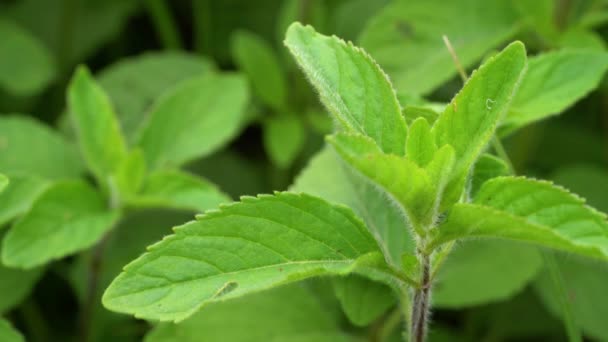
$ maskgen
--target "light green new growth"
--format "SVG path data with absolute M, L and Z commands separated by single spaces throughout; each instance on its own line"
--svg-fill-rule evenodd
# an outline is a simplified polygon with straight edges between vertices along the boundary
M 407 127 L 394 91 L 388 78 L 371 57 L 361 49 L 334 37 L 327 37 L 315 32 L 312 27 L 294 23 L 287 30 L 285 43 L 319 94 L 323 103 L 345 131 L 364 134 L 372 138 L 384 152 L 404 155 Z
M 0 319 L 0 341 L 7 342 L 23 342 L 25 341 L 22 335 L 13 328 L 8 321 L 4 320 L 5 319 Z
M 8 185 L 9 183 L 9 179 L 4 174 L 0 174 L 0 193 L 2 193 Z

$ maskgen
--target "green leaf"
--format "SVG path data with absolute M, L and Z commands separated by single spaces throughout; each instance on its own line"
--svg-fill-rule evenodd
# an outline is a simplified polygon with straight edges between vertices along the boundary
M 519 243 L 509 241 L 487 240 L 471 240 L 456 246 L 438 272 L 435 280 L 436 284 L 433 288 L 433 306 L 444 308 L 463 308 L 508 299 L 522 290 L 534 277 L 542 266 L 542 259 L 536 248 Z
M 9 322 L 3 319 L 0 319 L 0 340 L 6 342 L 23 342 L 25 341 L 22 335 L 16 330 L 11 326 Z
M 448 36 L 464 67 L 468 68 L 478 61 L 490 50 L 500 45 L 514 35 L 518 31 L 517 15 L 510 0 L 485 1 L 481 0 L 466 0 L 456 1 L 430 0 L 424 1 L 398 0 L 391 3 L 370 20 L 360 38 L 361 45 L 372 54 L 389 75 L 399 91 L 415 94 L 427 94 L 456 75 L 456 69 L 451 56 L 442 39 L 443 34 Z
M 129 152 L 129 153 L 118 166 L 116 171 L 112 176 L 119 193 L 123 200 L 125 197 L 127 200 L 137 194 L 140 190 L 144 182 L 146 175 L 146 166 L 143 153 L 140 148 L 135 148 Z
M 20 115 L 9 115 L 0 117 L 0 170 L 10 176 L 14 174 L 26 174 L 35 175 L 49 179 L 75 178 L 80 176 L 82 172 L 82 165 L 77 150 L 53 130 L 34 119 Z
M 412 161 L 407 158 L 379 153 L 374 143 L 368 138 L 361 135 L 349 135 L 341 133 L 330 137 L 329 140 L 341 157 L 361 173 L 384 189 L 399 204 L 410 221 L 414 230 L 419 234 L 423 235 L 424 228 L 432 223 L 436 214 L 435 209 L 435 203 L 437 199 L 437 187 L 441 186 L 439 179 L 433 179 L 441 174 L 441 172 L 432 175 Z M 439 165 L 433 165 L 433 170 L 440 170 Z
M 527 242 L 587 256 L 608 260 L 608 225 L 605 215 L 585 205 L 582 199 L 548 182 L 515 177 L 499 177 L 486 182 L 481 188 L 472 204 L 455 204 L 446 221 L 439 226 L 431 248 L 441 243 L 460 238 L 473 237 L 493 237 L 504 238 Z
M 287 84 L 277 56 L 271 45 L 262 38 L 255 34 L 243 30 L 239 30 L 233 34 L 231 42 L 232 55 L 237 65 L 247 76 L 252 84 L 252 88 L 255 93 L 262 101 L 275 110 L 280 112 L 286 108 L 287 102 Z
M 230 198 L 219 190 L 216 186 L 204 179 L 182 171 L 174 170 L 155 171 L 149 175 L 142 188 L 139 194 L 132 199 L 129 204 L 141 207 L 153 207 L 168 208 L 197 211 L 202 212 L 217 207 L 219 204 L 229 202 Z
M 56 71 L 53 59 L 44 45 L 28 32 L 12 21 L 1 18 L 0 21 L 0 35 L 3 41 L 0 50 L 0 87 L 17 96 L 28 96 L 37 94 L 45 88 L 53 79 L 56 75 Z
M 336 294 L 346 315 L 352 323 L 358 326 L 367 326 L 377 319 L 390 308 L 396 304 L 396 298 L 391 289 L 384 284 L 367 279 L 357 275 L 350 275 L 346 277 L 341 277 L 333 279 L 333 283 Z
M 407 127 L 394 91 L 388 78 L 365 51 L 335 37 L 329 37 L 316 33 L 312 27 L 294 23 L 288 28 L 285 43 L 312 84 L 320 94 L 321 100 L 336 120 L 347 132 L 364 134 L 372 138 L 384 152 L 404 155 Z
M 514 99 L 509 113 L 503 122 L 506 130 L 511 131 L 536 121 L 558 114 L 582 98 L 598 86 L 608 68 L 608 53 L 580 50 L 563 50 L 541 54 L 530 59 L 529 68 Z
M 566 187 L 572 191 L 583 196 L 589 204 L 604 212 L 608 212 L 608 197 L 605 195 L 608 194 L 608 171 L 601 167 L 595 165 L 580 164 L 576 165 L 571 165 L 560 168 L 553 174 L 552 178 L 556 183 Z
M 605 286 L 608 281 L 608 268 L 605 264 L 564 255 L 556 255 L 557 263 L 562 274 L 566 293 L 568 294 L 567 299 L 575 321 L 586 334 L 599 341 L 608 340 L 608 328 L 605 323 L 605 316 L 608 312 L 608 303 L 605 297 Z M 534 284 L 534 289 L 550 312 L 557 317 L 561 317 L 563 310 L 548 271 L 544 270 L 539 276 Z
M 3 263 L 8 266 L 28 269 L 90 247 L 102 237 L 114 224 L 118 218 L 118 213 L 108 211 L 101 195 L 89 185 L 81 181 L 55 183 L 41 195 L 33 204 L 31 208 L 11 229 L 3 240 L 2 257 Z
M 443 200 L 443 206 L 456 202 L 460 198 L 466 178 L 475 161 L 492 137 L 499 121 L 504 117 L 526 69 L 526 52 L 522 43 L 516 42 L 506 47 L 501 53 L 491 58 L 473 73 L 462 89 L 453 99 L 434 124 L 432 131 L 435 136 L 437 146 L 441 147 L 445 144 L 451 145 L 455 151 L 455 161 L 452 178 L 446 190 L 446 196 Z
M 34 176 L 25 176 L 16 174 L 11 176 L 10 182 L 4 192 L 0 193 L 0 228 L 6 223 L 18 216 L 26 212 L 30 207 L 34 201 L 50 184 L 49 182 L 38 177 Z
M 69 85 L 67 100 L 72 121 L 75 127 L 81 151 L 89 169 L 101 184 L 107 184 L 109 178 L 127 156 L 127 147 L 110 101 L 108 97 L 103 90 L 95 81 L 86 67 L 81 66 L 76 71 Z
M 387 194 L 365 177 L 360 175 L 342 162 L 337 154 L 331 148 L 326 148 L 312 158 L 309 164 L 296 179 L 290 191 L 303 192 L 318 196 L 332 202 L 345 205 L 352 209 L 357 215 L 363 219 L 381 247 L 389 263 L 401 269 L 401 256 L 405 253 L 414 254 L 414 242 L 410 233 L 409 224 L 402 211 Z
M 149 114 L 149 120 L 143 128 L 138 141 L 139 146 L 143 149 L 147 164 L 152 170 L 162 167 L 178 166 L 197 158 L 207 155 L 219 148 L 237 134 L 241 126 L 248 98 L 248 91 L 246 81 L 239 74 L 208 74 L 182 83 L 158 99 Z
M 201 56 L 174 51 L 166 51 L 162 52 L 148 52 L 134 57 L 122 59 L 101 71 L 97 76 L 100 85 L 107 93 L 115 106 L 116 112 L 122 128 L 129 141 L 133 141 L 137 132 L 144 122 L 146 113 L 152 103 L 163 94 L 187 79 L 212 72 L 215 68 L 211 61 Z
M 115 279 L 103 296 L 104 306 L 110 310 L 134 314 L 138 318 L 180 321 L 194 314 L 205 304 L 241 296 L 282 284 L 314 276 L 332 274 L 345 274 L 365 267 L 365 272 L 382 273 L 383 262 L 378 259 L 380 251 L 376 243 L 363 224 L 345 207 L 333 206 L 321 199 L 309 196 L 278 192 L 275 196 L 265 195 L 255 198 L 243 197 L 241 201 L 198 217 L 197 221 L 191 222 L 175 229 L 175 234 L 150 247 L 148 252 L 125 267 L 124 272 Z
M 5 174 L 0 174 L 0 194 L 5 190 L 9 183 L 9 178 L 4 175 Z
M 282 287 L 230 301 L 211 304 L 192 317 L 179 324 L 163 323 L 154 328 L 145 338 L 145 342 L 168 342 L 178 340 L 182 342 L 214 341 L 251 342 L 267 341 L 271 342 L 320 341 L 318 342 L 349 341 L 354 340 L 340 331 L 338 319 L 328 312 L 317 297 L 309 290 L 297 284 Z M 256 322 L 252 325 L 252 317 Z
M 509 167 L 504 160 L 490 154 L 484 153 L 478 159 L 475 164 L 471 178 L 470 194 L 473 198 L 485 182 L 493 178 L 501 176 L 506 176 L 510 174 Z
M 406 144 L 406 157 L 418 165 L 422 167 L 426 166 L 433 158 L 435 153 L 437 150 L 437 146 L 431 133 L 431 129 L 426 119 L 422 117 L 415 120 L 410 127 L 409 133 Z
M 263 140 L 265 149 L 273 163 L 280 168 L 286 168 L 291 165 L 302 149 L 305 142 L 305 130 L 301 121 L 294 115 L 282 115 L 270 118 L 264 121 Z

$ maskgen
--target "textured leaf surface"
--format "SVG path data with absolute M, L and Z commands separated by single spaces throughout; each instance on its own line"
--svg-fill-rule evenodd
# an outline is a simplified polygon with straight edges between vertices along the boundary
M 90 170 L 101 184 L 106 184 L 108 178 L 116 169 L 127 155 L 127 147 L 111 103 L 108 97 L 103 90 L 95 81 L 86 67 L 79 67 L 71 81 L 68 91 L 68 105 L 72 121 L 75 127 L 82 154 Z
M 25 341 L 22 335 L 15 329 L 11 326 L 9 322 L 3 319 L 0 319 L 0 340 L 6 342 L 21 342 Z
M 334 278 L 334 289 L 339 300 L 346 315 L 353 324 L 360 326 L 367 326 L 377 319 L 390 308 L 396 304 L 396 298 L 391 289 L 384 284 L 367 279 L 357 275 L 348 275 L 350 276 Z
M 507 299 L 519 292 L 532 280 L 542 265 L 542 260 L 541 256 L 535 247 L 510 241 L 486 240 L 469 240 L 455 247 L 437 273 L 436 284 L 433 288 L 433 306 L 444 308 L 463 308 Z
M 175 234 L 150 247 L 148 252 L 127 266 L 122 274 L 118 276 L 106 291 L 103 298 L 104 305 L 111 310 L 132 313 L 141 318 L 180 321 L 190 316 L 206 304 L 255 292 L 281 284 L 317 275 L 352 272 L 357 267 L 360 258 L 381 251 L 363 224 L 347 208 L 333 206 L 321 199 L 309 196 L 289 193 L 279 193 L 273 197 L 268 195 L 255 198 L 243 198 L 241 202 L 222 207 L 219 211 L 209 212 L 194 221 L 175 229 Z
M 415 229 L 420 233 L 423 225 L 430 223 L 433 207 L 436 197 L 435 189 L 430 176 L 425 170 L 409 159 L 399 156 L 380 153 L 370 139 L 360 135 L 353 135 L 339 134 L 332 136 L 329 140 L 341 157 L 361 173 L 380 186 L 400 204 Z
M 271 118 L 264 122 L 263 140 L 265 149 L 273 163 L 279 167 L 284 168 L 289 167 L 301 150 L 305 142 L 305 129 L 301 121 L 294 115 L 283 115 Z
M 35 175 L 50 179 L 56 179 L 78 177 L 83 172 L 77 149 L 72 146 L 62 137 L 45 125 L 29 117 L 18 115 L 0 116 L 0 170 L 10 176 L 14 173 Z
M 158 100 L 149 114 L 149 120 L 141 133 L 138 143 L 143 150 L 149 169 L 155 169 L 161 167 L 178 166 L 194 159 L 205 156 L 223 145 L 238 132 L 248 99 L 248 90 L 246 82 L 239 74 L 207 74 L 184 83 L 168 92 Z
M 200 212 L 217 207 L 221 203 L 229 202 L 230 198 L 219 190 L 216 186 L 204 179 L 182 171 L 172 170 L 157 171 L 150 174 L 139 194 L 131 201 L 132 205 L 148 207 L 155 207 L 191 210 Z
M 608 259 L 608 225 L 605 215 L 585 205 L 583 200 L 561 188 L 554 186 L 547 182 L 515 177 L 499 177 L 485 183 L 479 191 L 473 204 L 456 204 L 443 224 L 439 228 L 435 243 L 448 241 L 458 238 L 482 236 L 489 237 L 500 237 L 539 244 L 544 246 L 597 258 Z
M 435 136 L 437 146 L 450 145 L 455 149 L 455 163 L 453 171 L 454 176 L 449 184 L 445 201 L 449 203 L 458 200 L 467 175 L 470 169 L 491 138 L 499 122 L 507 112 L 510 103 L 525 72 L 526 66 L 526 52 L 522 43 L 516 42 L 506 47 L 501 53 L 491 58 L 473 73 L 462 89 L 454 98 L 434 124 L 432 131 Z
M 437 150 L 437 146 L 431 133 L 431 130 L 427 120 L 423 118 L 418 118 L 412 123 L 407 140 L 406 147 L 406 154 L 407 158 L 413 161 L 417 164 L 422 167 L 426 166 L 433 158 L 434 155 Z
M 51 55 L 44 45 L 28 32 L 12 21 L 4 19 L 0 19 L 0 37 L 2 37 L 2 44 L 0 47 L 0 86 L 11 93 L 18 96 L 26 96 L 33 95 L 43 90 L 52 80 L 55 76 L 56 72 L 54 62 Z
M 175 341 L 188 342 L 211 341 L 250 342 L 266 341 L 275 342 L 313 341 L 326 342 L 353 340 L 340 332 L 338 320 L 326 310 L 318 298 L 313 295 L 311 291 L 299 285 L 286 286 L 230 301 L 211 304 L 192 317 L 179 324 L 165 323 L 159 325 L 146 336 L 145 342 L 164 342 Z
M 464 67 L 468 68 L 483 57 L 486 53 L 511 37 L 517 30 L 517 15 L 509 0 L 486 1 L 478 0 L 445 1 L 440 0 L 398 0 L 391 3 L 370 20 L 360 39 L 361 45 L 372 54 L 391 77 L 397 89 L 414 94 L 427 94 L 457 74 L 449 52 L 442 40 L 443 34 L 448 36 Z
M 253 90 L 262 101 L 276 110 L 280 111 L 285 109 L 287 102 L 287 84 L 278 58 L 271 45 L 261 37 L 247 31 L 238 31 L 232 36 L 231 46 L 233 59 L 239 67 L 248 77 L 252 85 Z
M 89 247 L 101 238 L 113 225 L 117 219 L 118 213 L 107 211 L 103 199 L 94 188 L 84 182 L 74 181 L 56 183 L 44 192 L 33 204 L 31 208 L 11 229 L 3 240 L 2 261 L 6 266 L 25 268 L 31 268 L 62 257 Z
M 4 191 L 0 195 L 0 227 L 28 210 L 33 202 L 50 184 L 49 182 L 38 177 L 33 176 L 11 175 L 10 182 Z
M 533 122 L 561 112 L 589 93 L 598 86 L 608 68 L 608 54 L 603 52 L 597 52 L 581 50 L 563 50 L 539 55 L 530 59 L 528 71 L 522 82 L 520 89 L 514 99 L 509 113 L 503 122 L 507 130 L 513 130 Z
M 414 241 L 410 234 L 409 224 L 405 218 L 400 208 L 382 191 L 378 187 L 343 163 L 335 152 L 329 148 L 326 148 L 312 158 L 309 164 L 297 178 L 291 190 L 310 194 L 321 197 L 329 201 L 345 205 L 354 210 L 365 222 L 376 238 L 390 263 L 399 267 L 402 253 L 414 253 Z
M 211 72 L 214 68 L 213 64 L 208 60 L 202 57 L 175 51 L 166 51 L 164 52 L 148 52 L 138 56 L 124 59 L 102 70 L 97 77 L 99 83 L 109 96 L 115 106 L 117 115 L 126 136 L 132 141 L 144 121 L 146 112 L 152 103 L 163 94 L 187 79 Z
M 294 23 L 288 29 L 285 43 L 312 84 L 320 94 L 321 100 L 333 116 L 346 131 L 361 133 L 372 138 L 384 152 L 403 155 L 404 151 L 407 129 L 397 98 L 388 78 L 365 51 L 335 37 L 328 37 L 316 33 L 312 27 Z

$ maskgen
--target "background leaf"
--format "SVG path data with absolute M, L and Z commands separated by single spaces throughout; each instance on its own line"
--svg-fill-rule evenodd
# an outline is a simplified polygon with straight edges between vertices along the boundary
M 166 342 L 178 340 L 185 342 L 225 340 L 233 342 L 282 341 L 292 342 L 299 341 L 317 341 L 321 342 L 340 341 L 350 341 L 355 340 L 341 332 L 337 318 L 329 313 L 311 291 L 300 284 L 282 287 L 230 301 L 211 304 L 190 318 L 179 324 L 166 323 L 160 324 L 146 336 L 145 342 Z
M 586 95 L 592 90 L 598 86 L 605 72 L 608 68 L 608 54 L 603 52 L 569 50 L 563 50 L 543 54 L 530 58 L 528 70 L 514 99 L 509 112 L 503 123 L 506 130 L 511 131 L 535 121 L 543 119 L 561 112 Z
M 301 151 L 304 146 L 306 136 L 306 132 L 302 122 L 294 115 L 281 115 L 264 120 L 263 127 L 263 141 L 265 149 L 274 164 L 281 168 L 285 168 L 290 166 Z
M 360 36 L 360 44 L 372 54 L 385 71 L 389 74 L 397 90 L 415 94 L 427 94 L 455 75 L 457 70 L 449 53 L 442 40 L 442 35 L 447 35 L 465 68 L 469 67 L 479 60 L 491 49 L 506 41 L 517 32 L 518 21 L 516 13 L 509 0 L 488 1 L 478 0 L 466 0 L 445 2 L 441 0 L 421 1 L 397 0 L 388 5 L 372 18 Z
M 34 119 L 20 115 L 9 115 L 0 117 L 0 170 L 10 176 L 14 174 L 24 174 L 34 175 L 50 179 L 74 178 L 80 176 L 83 171 L 83 167 L 79 158 L 77 150 L 62 137 L 50 128 Z
M 524 289 L 527 284 L 533 279 L 542 266 L 543 261 L 541 256 L 535 247 L 509 241 L 485 240 L 464 241 L 455 247 L 437 273 L 436 284 L 433 290 L 433 306 L 441 308 L 460 308 L 507 300 Z
M 252 89 L 262 102 L 279 112 L 286 109 L 288 92 L 287 84 L 277 56 L 271 45 L 261 37 L 252 33 L 242 30 L 234 33 L 231 42 L 232 55 L 236 63 L 239 67 L 247 76 L 252 85 Z
M 33 204 L 30 210 L 11 229 L 3 240 L 2 249 L 2 260 L 5 265 L 28 269 L 87 248 L 99 240 L 113 225 L 117 218 L 117 213 L 108 211 L 103 198 L 89 185 L 81 181 L 57 182 L 44 192 Z
M 127 156 L 127 147 L 110 100 L 103 90 L 95 81 L 86 67 L 79 67 L 72 79 L 68 91 L 68 105 L 72 121 L 75 127 L 81 152 L 87 164 L 89 169 L 101 184 L 107 184 L 110 177 Z
M 25 341 L 22 335 L 16 330 L 11 326 L 9 322 L 3 319 L 0 319 L 0 340 L 7 342 L 21 342 Z
M 41 42 L 29 32 L 21 27 L 13 21 L 2 18 L 0 21 L 0 35 L 3 40 L 2 46 L 0 48 L 0 87 L 17 96 L 29 96 L 38 93 L 48 86 L 56 75 L 56 67 L 53 59 L 49 52 Z
M 148 52 L 134 57 L 122 59 L 101 71 L 97 76 L 100 85 L 107 93 L 115 107 L 117 115 L 123 130 L 129 141 L 133 142 L 136 134 L 143 123 L 147 112 L 156 99 L 174 87 L 191 78 L 212 72 L 215 68 L 213 62 L 203 57 L 176 51 L 166 51 L 162 52 Z
M 150 113 L 148 122 L 144 125 L 137 143 L 143 149 L 147 164 L 151 170 L 163 167 L 179 166 L 194 159 L 207 155 L 220 147 L 237 134 L 241 126 L 243 118 L 245 106 L 248 100 L 248 92 L 246 83 L 242 76 L 235 74 L 208 74 L 183 83 L 158 99 Z
M 332 280 L 336 294 L 346 315 L 352 323 L 358 326 L 366 326 L 372 323 L 389 309 L 396 304 L 396 297 L 390 288 L 384 284 L 376 282 L 354 274 L 343 277 L 338 277 Z

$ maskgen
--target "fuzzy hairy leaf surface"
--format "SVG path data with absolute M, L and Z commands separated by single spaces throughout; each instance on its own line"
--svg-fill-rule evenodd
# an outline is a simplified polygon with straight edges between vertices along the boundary
M 410 232 L 409 225 L 401 209 L 382 189 L 341 161 L 339 155 L 329 148 L 325 148 L 310 160 L 309 164 L 296 179 L 290 190 L 307 193 L 324 198 L 329 201 L 345 205 L 352 209 L 358 216 L 364 220 L 368 228 L 375 237 L 383 251 L 389 263 L 397 267 L 401 265 L 400 258 L 403 253 L 414 254 L 414 242 Z
M 68 143 L 65 139 L 50 128 L 37 120 L 23 115 L 8 115 L 0 117 L 0 170 L 10 176 L 14 174 L 34 175 L 48 179 L 58 179 L 79 177 L 83 170 L 77 149 Z
M 88 184 L 81 181 L 67 181 L 56 183 L 46 190 L 32 205 L 31 209 L 17 222 L 13 226 L 4 238 L 2 246 L 2 261 L 6 266 L 28 269 L 65 256 L 89 247 L 99 240 L 113 225 L 118 217 L 118 213 L 108 211 L 104 200 L 100 194 Z
M 248 89 L 246 81 L 240 74 L 206 74 L 183 83 L 163 95 L 155 104 L 149 114 L 149 120 L 143 127 L 137 143 L 143 150 L 148 167 L 152 170 L 164 167 L 175 167 L 209 154 L 220 147 L 237 134 L 240 128 L 245 108 L 249 98 Z
M 122 128 L 129 141 L 133 141 L 137 132 L 144 121 L 146 113 L 152 103 L 163 94 L 187 79 L 199 76 L 213 71 L 215 67 L 211 61 L 203 57 L 176 51 L 165 51 L 161 52 L 149 52 L 130 58 L 124 58 L 104 69 L 97 75 L 99 83 L 109 96 L 113 103 Z
M 201 212 L 216 207 L 221 203 L 229 202 L 230 198 L 219 190 L 215 185 L 204 179 L 183 171 L 173 170 L 160 170 L 150 174 L 144 184 L 140 192 L 128 204 L 140 207 L 156 207 L 189 210 Z
M 578 254 L 608 260 L 608 223 L 605 215 L 586 205 L 582 199 L 548 182 L 516 177 L 499 177 L 486 182 L 480 189 L 473 203 L 456 204 L 452 209 L 446 221 L 439 226 L 433 245 L 460 238 L 473 237 L 492 237 L 505 238 L 532 243 Z
M 71 81 L 69 86 L 67 99 L 70 115 L 75 128 L 78 141 L 82 155 L 89 169 L 101 184 L 106 184 L 109 180 L 110 175 L 114 172 L 127 155 L 127 146 L 109 98 L 104 91 L 96 82 L 86 67 L 81 66 L 77 70 Z
M 2 18 L 0 21 L 0 35 L 3 41 L 0 51 L 0 87 L 17 96 L 27 96 L 34 95 L 44 89 L 53 79 L 56 75 L 57 70 L 53 59 L 46 47 L 34 36 L 13 21 Z
M 231 42 L 232 57 L 241 70 L 247 74 L 253 90 L 262 101 L 277 111 L 281 111 L 286 108 L 288 91 L 287 83 L 278 57 L 270 44 L 261 37 L 248 31 L 241 30 L 234 33 Z
M 317 341 L 321 342 L 346 341 L 354 340 L 344 333 L 340 332 L 339 324 L 337 317 L 328 312 L 321 302 L 310 290 L 299 284 L 296 284 L 266 291 L 230 301 L 215 303 L 209 305 L 193 316 L 179 324 L 165 323 L 160 324 L 146 336 L 145 342 L 168 342 L 178 340 L 182 342 L 214 341 L 251 342 L 267 341 L 274 342 Z
M 24 342 L 25 340 L 21 334 L 15 329 L 13 328 L 9 322 L 4 319 L 0 319 L 0 340 L 6 342 Z
M 407 127 L 396 95 L 388 78 L 376 63 L 366 52 L 350 43 L 345 42 L 336 37 L 324 36 L 315 32 L 312 27 L 294 23 L 288 28 L 285 43 L 312 84 L 319 93 L 322 102 L 337 121 L 347 132 L 364 134 L 372 138 L 384 152 L 404 155 Z
M 133 314 L 137 317 L 167 321 L 181 321 L 195 313 L 203 306 L 209 303 L 237 297 L 309 277 L 321 275 L 350 273 L 363 267 L 367 270 L 379 270 L 384 266 L 378 245 L 361 221 L 346 207 L 332 205 L 320 198 L 290 193 L 278 193 L 274 195 L 263 195 L 256 198 L 243 197 L 241 201 L 207 213 L 196 220 L 175 229 L 175 234 L 150 247 L 148 252 L 125 267 L 124 272 L 115 279 L 103 296 L 103 303 L 110 310 Z
M 449 52 L 442 40 L 443 34 L 448 36 L 464 67 L 468 68 L 483 57 L 489 50 L 496 47 L 510 38 L 517 30 L 517 15 L 509 0 L 497 0 L 493 1 L 477 0 L 446 1 L 440 0 L 398 0 L 390 3 L 369 21 L 359 40 L 364 48 L 371 53 L 390 76 L 398 90 L 414 94 L 427 94 L 454 76 L 457 72 Z
M 455 202 L 459 199 L 467 176 L 474 163 L 492 137 L 499 122 L 507 112 L 512 99 L 526 70 L 526 53 L 524 45 L 520 42 L 515 42 L 506 47 L 502 52 L 491 58 L 473 73 L 462 89 L 453 99 L 434 124 L 432 131 L 435 137 L 437 146 L 441 147 L 445 144 L 451 145 L 455 151 L 455 161 L 452 178 L 446 190 L 447 194 L 442 202 L 448 205 Z
M 503 123 L 507 131 L 512 131 L 531 123 L 559 113 L 566 109 L 598 86 L 608 68 L 608 53 L 585 50 L 562 50 L 538 55 L 529 59 L 529 68 L 514 99 L 509 112 Z

